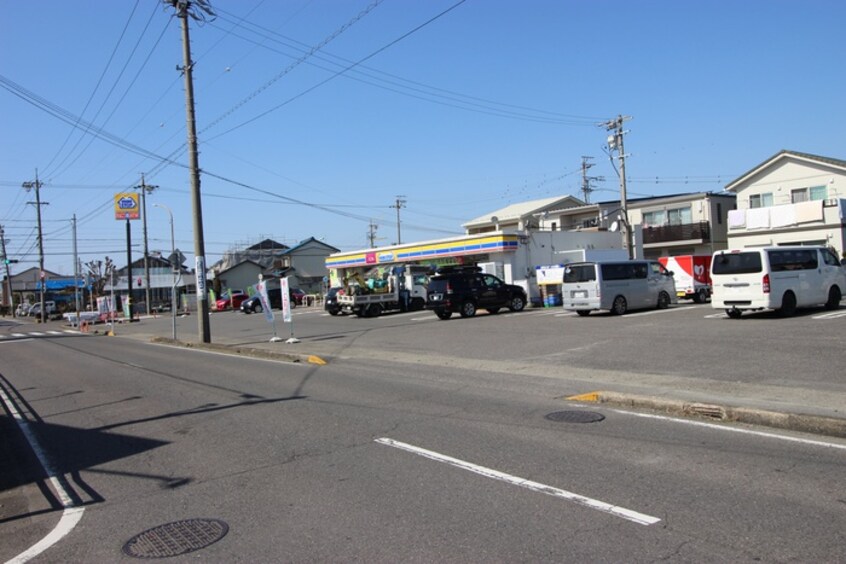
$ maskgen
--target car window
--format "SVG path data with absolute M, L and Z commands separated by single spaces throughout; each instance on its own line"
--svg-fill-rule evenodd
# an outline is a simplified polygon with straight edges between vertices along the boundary
M 485 274 L 483 278 L 484 285 L 490 288 L 498 288 L 502 284 L 500 280 L 493 275 Z
M 761 272 L 763 270 L 760 252 L 754 251 L 752 252 L 726 253 L 721 253 L 714 257 L 712 268 L 713 273 L 719 275 L 744 274 Z

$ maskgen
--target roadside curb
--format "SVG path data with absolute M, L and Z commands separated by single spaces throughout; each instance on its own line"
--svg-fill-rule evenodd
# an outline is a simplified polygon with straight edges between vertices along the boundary
M 321 357 L 314 355 L 280 352 L 251 347 L 210 343 L 201 343 L 187 342 L 164 337 L 151 337 L 150 343 L 186 348 L 190 348 L 233 355 L 239 355 L 268 360 L 277 360 L 296 363 L 307 363 L 319 365 L 324 365 L 328 362 Z
M 675 415 L 749 424 L 836 437 L 846 438 L 846 419 L 806 414 L 778 412 L 744 407 L 739 407 L 668 399 L 649 396 L 641 396 L 605 391 L 597 391 L 589 393 L 566 397 L 568 401 L 599 403 L 663 412 Z

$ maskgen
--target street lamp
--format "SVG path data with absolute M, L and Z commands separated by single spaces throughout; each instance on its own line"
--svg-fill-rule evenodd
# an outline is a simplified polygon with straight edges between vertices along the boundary
M 174 341 L 177 339 L 176 320 L 176 315 L 177 301 L 176 297 L 177 271 L 178 266 L 176 256 L 174 232 L 174 223 L 172 211 L 167 206 L 157 203 L 153 207 L 158 207 L 163 209 L 168 212 L 170 220 L 170 224 L 172 248 L 172 252 L 170 256 L 173 274 L 173 280 L 171 296 L 172 337 Z

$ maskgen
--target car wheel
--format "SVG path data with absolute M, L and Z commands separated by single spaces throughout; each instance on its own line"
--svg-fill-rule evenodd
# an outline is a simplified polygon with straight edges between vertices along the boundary
M 826 309 L 830 310 L 834 310 L 839 308 L 842 295 L 840 289 L 836 286 L 832 286 L 829 292 L 828 300 L 825 305 Z
M 729 318 L 734 319 L 739 319 L 742 315 L 742 311 L 734 308 L 730 308 L 732 309 L 726 309 L 726 314 Z
M 670 296 L 667 292 L 661 291 L 658 297 L 657 308 L 660 309 L 667 309 L 670 304 Z
M 788 291 L 783 296 L 781 308 L 778 310 L 780 315 L 783 317 L 789 317 L 794 315 L 796 311 L 796 297 L 792 292 Z
M 435 312 L 438 318 L 442 320 L 447 320 L 451 318 L 452 312 L 451 311 L 441 310 L 435 310 Z
M 508 306 L 511 312 L 517 312 L 522 311 L 525 307 L 525 301 L 522 296 L 513 296 Z
M 328 313 L 333 316 L 337 316 L 339 313 L 339 311 L 334 309 L 330 309 L 329 311 L 328 309 Z
M 474 302 L 470 301 L 466 301 L 461 305 L 460 313 L 461 317 L 467 318 L 475 316 L 476 312 L 476 306 Z
M 576 313 L 580 316 L 585 317 L 590 315 L 590 310 L 576 310 Z
M 487 308 L 487 312 L 491 314 L 497 314 L 500 309 L 501 308 Z
M 612 304 L 611 313 L 614 315 L 624 315 L 627 310 L 627 302 L 624 296 L 620 296 L 616 296 Z
M 252 309 L 254 313 L 262 313 L 263 311 L 262 305 L 257 303 L 257 304 L 254 305 Z
M 382 304 L 370 304 L 367 311 L 367 317 L 379 317 L 383 310 Z

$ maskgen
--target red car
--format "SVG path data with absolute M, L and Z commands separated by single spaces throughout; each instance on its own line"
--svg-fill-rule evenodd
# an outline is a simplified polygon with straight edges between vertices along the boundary
M 249 297 L 246 293 L 241 290 L 227 290 L 220 299 L 217 299 L 215 303 L 215 309 L 218 311 L 222 311 L 230 309 L 240 309 L 241 303 Z
M 290 288 L 290 296 L 293 301 L 296 305 L 303 305 L 303 301 L 306 295 L 304 291 L 298 288 Z

